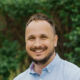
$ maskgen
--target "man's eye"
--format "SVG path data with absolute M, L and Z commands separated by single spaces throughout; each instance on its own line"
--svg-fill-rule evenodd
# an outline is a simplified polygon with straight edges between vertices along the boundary
M 27 39 L 29 40 L 34 40 L 35 38 L 34 37 L 30 37 L 30 38 Z
M 45 36 L 41 36 L 41 39 L 47 39 L 49 37 Z

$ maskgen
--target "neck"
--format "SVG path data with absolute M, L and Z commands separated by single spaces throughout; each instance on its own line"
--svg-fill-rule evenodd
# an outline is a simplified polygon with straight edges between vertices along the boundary
M 34 63 L 34 71 L 38 73 L 39 74 L 43 73 L 42 72 L 42 69 L 46 67 L 54 58 L 56 56 L 55 51 L 53 54 L 45 64 L 39 64 L 41 63 L 38 64 Z

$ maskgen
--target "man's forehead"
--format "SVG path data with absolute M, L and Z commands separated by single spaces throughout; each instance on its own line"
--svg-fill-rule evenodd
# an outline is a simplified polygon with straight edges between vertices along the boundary
M 35 26 L 39 27 L 40 25 L 40 27 L 44 25 L 44 26 L 48 27 L 47 26 L 51 27 L 51 25 L 45 20 L 38 20 L 30 22 L 27 26 L 27 28 L 30 27 L 35 27 Z
M 42 21 L 33 21 L 27 26 L 26 27 L 26 31 L 31 32 L 29 31 L 33 32 L 40 31 L 41 30 L 42 31 L 46 31 L 44 30 L 48 31 L 46 30 L 50 31 L 48 30 L 52 31 L 53 30 L 51 26 L 48 22 L 44 21 L 40 20 Z
M 27 27 L 26 30 L 25 34 L 27 37 L 31 35 L 38 36 L 40 36 L 44 34 L 46 36 L 53 36 L 54 34 L 53 29 L 49 23 L 47 21 L 43 20 L 39 20 L 37 21 L 33 21 L 27 26 L 25 27 Z

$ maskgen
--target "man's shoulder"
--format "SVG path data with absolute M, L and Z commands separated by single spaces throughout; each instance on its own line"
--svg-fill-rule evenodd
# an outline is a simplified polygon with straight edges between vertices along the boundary
M 65 60 L 63 60 L 63 64 L 65 69 L 71 71 L 79 71 L 80 69 L 78 66 L 73 63 L 69 62 Z
M 74 80 L 75 78 L 79 78 L 80 78 L 80 68 L 76 65 L 72 63 L 65 60 L 62 60 L 64 72 L 64 74 L 67 78 L 68 77 L 72 78 Z M 79 79 L 75 79 L 77 80 Z M 76 76 L 77 77 L 75 77 L 75 76 Z
M 25 71 L 21 73 L 12 80 L 27 80 L 28 74 L 29 76 L 29 71 L 31 70 L 28 69 L 26 70 Z

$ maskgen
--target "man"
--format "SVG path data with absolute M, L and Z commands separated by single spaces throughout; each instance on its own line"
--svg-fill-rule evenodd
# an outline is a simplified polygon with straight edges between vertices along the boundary
M 55 26 L 52 20 L 47 17 L 46 15 L 38 13 L 39 14 L 36 14 L 32 16 L 31 17 L 28 22 L 26 26 L 25 34 L 26 50 L 27 51 L 29 56 L 32 60 L 32 62 L 29 68 L 25 71 L 16 77 L 14 80 L 80 80 L 80 68 L 75 65 L 60 58 L 58 54 L 55 52 L 55 48 L 57 45 L 58 36 L 57 35 L 55 30 Z

